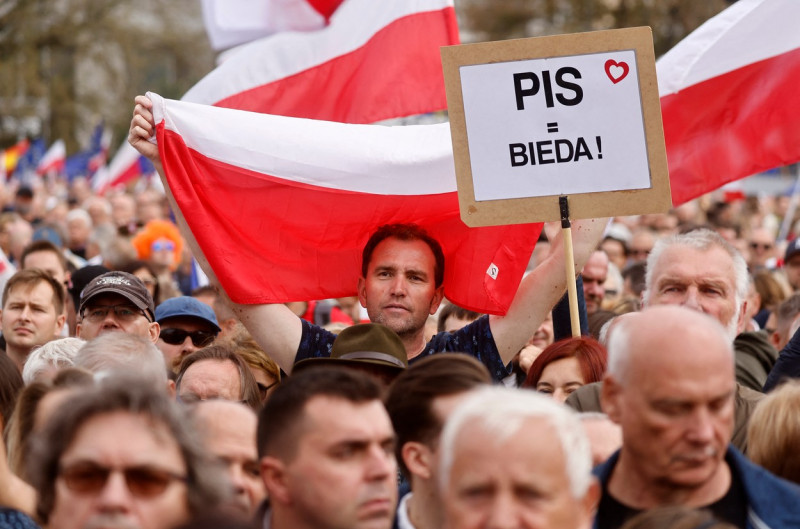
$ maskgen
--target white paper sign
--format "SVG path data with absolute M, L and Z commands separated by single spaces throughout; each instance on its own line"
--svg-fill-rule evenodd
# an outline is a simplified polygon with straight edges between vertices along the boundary
M 503 199 L 560 195 L 651 188 L 645 128 L 635 50 L 618 50 L 598 53 L 462 66 L 459 67 L 470 160 L 476 202 Z

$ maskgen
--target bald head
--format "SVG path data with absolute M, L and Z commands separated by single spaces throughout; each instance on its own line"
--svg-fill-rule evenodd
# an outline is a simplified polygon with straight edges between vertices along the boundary
M 673 305 L 650 306 L 641 312 L 626 314 L 624 318 L 615 318 L 613 326 L 609 329 L 608 338 L 609 359 L 607 373 L 613 376 L 620 382 L 624 381 L 634 365 L 639 368 L 641 364 L 654 365 L 667 363 L 672 364 L 680 364 L 682 359 L 689 361 L 698 354 L 709 359 L 716 358 L 733 373 L 734 365 L 733 350 L 729 335 L 724 327 L 714 318 L 680 306 Z

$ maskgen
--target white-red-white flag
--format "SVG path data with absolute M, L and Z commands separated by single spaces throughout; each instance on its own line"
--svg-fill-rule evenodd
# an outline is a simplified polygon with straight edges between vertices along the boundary
M 243 46 L 187 92 L 182 99 L 185 101 L 271 114 L 353 123 L 372 123 L 388 119 L 442 110 L 447 108 L 439 46 L 459 44 L 458 30 L 452 0 L 395 0 L 388 2 L 369 0 L 345 0 L 331 17 L 330 24 L 323 29 L 311 32 L 284 32 Z
M 342 0 L 202 0 L 204 24 L 212 46 L 215 50 L 223 50 L 283 31 L 304 31 L 317 30 L 324 27 Z
M 168 185 L 204 254 L 228 295 L 238 303 L 269 303 L 354 295 L 360 270 L 360 253 L 371 232 L 382 224 L 412 222 L 421 225 L 442 243 L 446 259 L 444 286 L 446 296 L 459 305 L 479 312 L 504 313 L 510 305 L 542 225 L 518 225 L 468 229 L 460 219 L 449 124 L 392 127 L 346 124 L 252 113 L 170 100 L 149 93 L 153 101 L 159 150 Z
M 800 161 L 800 98 L 797 94 L 800 86 L 800 3 L 796 0 L 740 0 L 708 21 L 680 42 L 656 63 L 673 202 L 678 205 L 719 187 L 728 182 L 768 169 Z
M 52 144 L 45 153 L 37 166 L 36 171 L 38 175 L 45 175 L 51 172 L 59 173 L 63 171 L 66 159 L 66 150 L 65 143 L 61 138 Z

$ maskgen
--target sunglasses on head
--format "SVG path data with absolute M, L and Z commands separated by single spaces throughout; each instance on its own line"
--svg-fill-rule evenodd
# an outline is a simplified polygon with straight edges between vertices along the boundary
M 161 329 L 159 337 L 166 343 L 172 345 L 178 345 L 183 343 L 188 335 L 190 337 L 192 342 L 195 347 L 204 347 L 210 344 L 216 336 L 216 332 L 204 331 L 195 331 L 189 332 L 181 329 L 173 328 L 168 328 L 164 329 Z
M 118 468 L 111 468 L 92 462 L 84 461 L 60 468 L 59 474 L 67 488 L 79 494 L 97 494 L 104 488 L 111 472 L 122 472 L 127 486 L 132 495 L 142 498 L 153 498 L 162 494 L 173 481 L 187 482 L 187 477 L 164 469 L 146 465 Z

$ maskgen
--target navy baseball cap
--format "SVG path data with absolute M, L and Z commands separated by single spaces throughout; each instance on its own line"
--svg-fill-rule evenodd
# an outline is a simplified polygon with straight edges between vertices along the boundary
M 155 310 L 155 321 L 160 324 L 165 320 L 175 317 L 182 317 L 195 318 L 203 321 L 209 324 L 214 328 L 215 332 L 221 332 L 215 314 L 210 306 L 192 297 L 186 296 L 182 296 L 168 299 L 157 306 Z
M 791 258 L 800 253 L 800 238 L 793 239 L 795 240 L 790 241 L 786 249 L 784 260 L 784 263 L 788 262 Z

